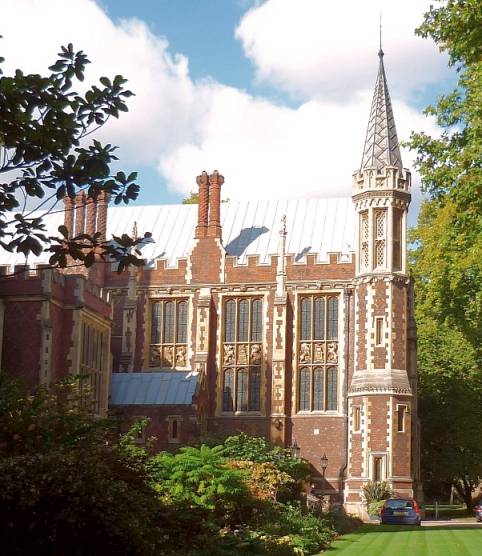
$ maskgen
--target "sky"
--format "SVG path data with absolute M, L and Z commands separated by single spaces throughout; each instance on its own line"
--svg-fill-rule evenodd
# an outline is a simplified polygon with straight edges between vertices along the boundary
M 414 32 L 431 0 L 258 0 L 0 0 L 2 15 L 0 23 L 1 55 L 5 57 L 4 71 L 8 74 L 18 67 L 27 72 L 47 72 L 62 44 L 73 43 L 75 48 L 84 50 L 92 61 L 86 73 L 86 83 L 95 83 L 100 76 L 124 75 L 136 96 L 128 100 L 129 112 L 104 126 L 97 139 L 119 145 L 120 169 L 139 172 L 140 204 L 178 203 L 196 189 L 195 178 L 201 171 L 219 170 L 225 177 L 222 196 L 229 199 L 260 198 L 335 197 L 351 195 L 352 172 L 359 168 L 378 64 L 379 16 L 382 12 L 384 61 L 400 140 L 407 140 L 412 129 L 438 134 L 434 120 L 423 115 L 422 109 L 450 87 L 455 78 L 447 66 L 447 60 L 430 40 L 415 37 Z M 420 201 L 420 179 L 414 171 L 412 223 Z M 414 155 L 403 148 L 402 154 L 404 165 L 411 168 Z

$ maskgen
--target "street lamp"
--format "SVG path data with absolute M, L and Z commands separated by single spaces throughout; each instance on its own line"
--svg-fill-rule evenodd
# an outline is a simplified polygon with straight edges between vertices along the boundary
M 300 460 L 301 458 L 300 454 L 301 450 L 299 446 L 298 446 L 296 441 L 294 438 L 293 443 L 290 448 L 292 457 L 297 460 Z
M 324 501 L 325 479 L 325 477 L 326 469 L 328 465 L 328 459 L 325 453 L 324 453 L 322 457 L 320 459 L 320 464 L 322 471 L 322 484 L 321 491 L 322 509 L 323 511 Z

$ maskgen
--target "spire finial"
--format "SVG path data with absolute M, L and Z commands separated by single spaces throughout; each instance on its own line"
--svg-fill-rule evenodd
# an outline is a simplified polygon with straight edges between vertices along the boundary
M 378 54 L 380 58 L 382 58 L 384 54 L 382 47 L 382 14 L 380 10 L 379 17 L 379 50 Z

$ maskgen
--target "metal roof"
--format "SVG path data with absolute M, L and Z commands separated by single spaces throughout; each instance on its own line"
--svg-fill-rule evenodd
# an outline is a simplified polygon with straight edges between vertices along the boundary
M 286 214 L 287 237 L 286 242 L 286 255 L 292 254 L 298 262 L 303 261 L 307 253 L 316 253 L 318 261 L 328 262 L 330 252 L 342 253 L 346 258 L 354 251 L 355 213 L 351 197 L 341 198 L 303 199 L 294 200 L 230 201 L 221 204 L 221 218 L 223 241 L 227 254 L 236 256 L 240 264 L 244 263 L 248 255 L 258 255 L 260 263 L 269 263 L 269 255 L 277 255 L 281 217 Z M 152 233 L 152 241 L 143 246 L 142 251 L 150 266 L 154 266 L 157 259 L 167 259 L 167 264 L 172 267 L 177 265 L 177 258 L 186 258 L 194 244 L 194 232 L 197 219 L 197 205 L 164 205 L 108 207 L 107 237 L 131 232 L 135 221 L 140 235 L 148 231 Z M 58 235 L 57 229 L 63 222 L 63 211 L 44 218 L 48 229 L 47 235 Z M 26 264 L 23 255 L 0 250 L 0 265 Z M 44 253 L 37 257 L 29 257 L 29 265 L 48 261 L 49 253 Z
M 362 160 L 361 168 L 374 167 L 380 169 L 388 165 L 395 166 L 402 168 L 402 162 L 393 112 L 386 77 L 383 60 L 384 53 L 380 48 L 379 55 L 379 67 L 370 114 Z
M 146 372 L 122 373 L 112 373 L 111 380 L 110 405 L 191 405 L 193 396 L 196 392 L 199 377 L 199 373 L 194 371 L 172 371 Z

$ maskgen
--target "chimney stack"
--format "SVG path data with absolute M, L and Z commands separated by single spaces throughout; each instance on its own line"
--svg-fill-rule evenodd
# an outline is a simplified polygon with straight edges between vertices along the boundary
M 209 222 L 207 230 L 207 237 L 221 238 L 220 206 L 221 200 L 221 187 L 224 182 L 224 177 L 215 170 L 209 177 L 209 183 L 210 187 L 209 196 Z
M 204 170 L 201 175 L 197 176 L 196 181 L 198 185 L 198 221 L 195 232 L 195 237 L 198 238 L 206 237 L 208 224 L 209 200 L 209 179 L 207 174 Z

